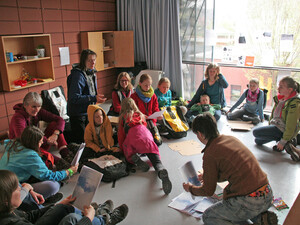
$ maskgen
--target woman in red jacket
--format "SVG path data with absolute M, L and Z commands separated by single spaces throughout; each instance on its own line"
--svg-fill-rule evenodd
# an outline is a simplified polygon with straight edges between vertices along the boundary
M 142 74 L 139 81 L 139 84 L 136 89 L 134 94 L 131 97 L 135 102 L 139 109 L 145 116 L 146 118 L 156 112 L 160 111 L 158 101 L 153 89 L 151 85 L 152 85 L 152 79 L 150 75 L 146 74 Z M 150 131 L 153 136 L 155 142 L 158 146 L 162 144 L 162 140 L 159 134 L 158 130 L 156 126 L 156 119 L 150 119 L 152 120 L 147 120 L 147 127 Z M 157 119 L 162 119 L 162 117 L 158 117 Z

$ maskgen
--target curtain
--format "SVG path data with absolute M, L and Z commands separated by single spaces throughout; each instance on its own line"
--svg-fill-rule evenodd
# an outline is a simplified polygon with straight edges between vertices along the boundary
M 177 92 L 180 97 L 183 93 L 183 87 L 181 65 L 182 58 L 181 54 L 180 41 L 179 10 L 179 0 L 117 0 L 117 22 L 118 30 L 134 30 L 135 61 L 140 62 L 145 61 L 147 64 L 149 69 L 156 70 L 162 70 L 171 82 L 171 89 Z

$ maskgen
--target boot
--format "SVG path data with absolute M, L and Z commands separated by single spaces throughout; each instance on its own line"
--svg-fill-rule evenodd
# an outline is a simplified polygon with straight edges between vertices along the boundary
M 293 149 L 295 148 L 290 141 L 288 141 L 285 146 L 286 147 L 284 147 L 287 153 L 290 154 L 293 161 L 298 162 L 300 160 L 299 156 L 295 150 Z
M 151 167 L 136 154 L 135 154 L 133 155 L 132 155 L 131 159 L 134 163 L 135 164 L 136 164 L 138 168 L 142 170 L 143 172 L 147 172 L 150 168 Z
M 114 225 L 120 222 L 125 219 L 128 213 L 128 206 L 126 204 L 122 204 L 122 205 L 114 209 L 112 213 L 110 214 L 110 218 L 106 224 L 109 225 Z
M 158 171 L 158 176 L 162 181 L 163 190 L 165 194 L 169 194 L 171 192 L 172 188 L 172 184 L 170 180 L 169 181 L 168 173 L 166 169 L 163 169 Z
M 269 211 L 265 211 L 267 212 L 262 213 L 261 218 L 261 225 L 276 225 L 278 224 L 278 220 L 277 215 L 273 212 Z
M 113 202 L 110 200 L 105 201 L 103 204 L 98 204 L 95 202 L 94 202 L 90 204 L 94 207 L 95 211 L 95 216 L 102 215 L 102 216 L 107 215 L 109 215 L 113 210 L 113 206 L 114 208 Z

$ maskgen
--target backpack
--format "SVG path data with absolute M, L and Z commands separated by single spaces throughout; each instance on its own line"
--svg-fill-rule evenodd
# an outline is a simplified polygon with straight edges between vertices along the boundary
M 62 86 L 60 86 L 47 90 L 42 90 L 41 92 L 41 96 L 43 101 L 42 108 L 50 112 L 63 118 L 64 120 L 68 120 L 69 118 L 69 116 L 67 114 L 67 100 L 66 102 L 64 91 Z
M 267 102 L 267 96 L 268 90 L 263 88 L 260 88 L 260 90 L 262 90 L 264 95 L 263 108 L 264 109 L 265 109 Z M 258 105 L 258 101 L 260 96 L 260 91 L 257 96 L 256 104 L 257 103 Z M 249 89 L 246 90 L 246 91 L 248 95 L 248 91 Z
M 109 183 L 110 182 L 114 182 L 119 179 L 123 177 L 130 175 L 127 171 L 127 163 L 119 159 L 112 155 L 104 155 L 100 157 L 95 159 L 91 159 L 94 161 L 87 161 L 83 163 L 85 165 L 102 173 L 103 174 L 102 181 L 105 182 Z
M 165 128 L 162 128 L 168 132 L 168 134 L 163 136 L 169 139 L 172 138 L 177 139 L 188 136 L 187 135 L 187 131 L 189 130 L 189 127 L 185 117 L 184 116 L 179 106 L 169 106 L 171 107 L 166 107 L 166 111 L 164 112 L 163 117 L 162 124 L 159 124 Z

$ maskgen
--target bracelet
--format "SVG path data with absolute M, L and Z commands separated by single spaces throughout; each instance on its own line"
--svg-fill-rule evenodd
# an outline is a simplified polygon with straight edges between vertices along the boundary
M 69 176 L 72 176 L 74 174 L 73 170 L 69 168 L 68 170 L 69 172 Z

